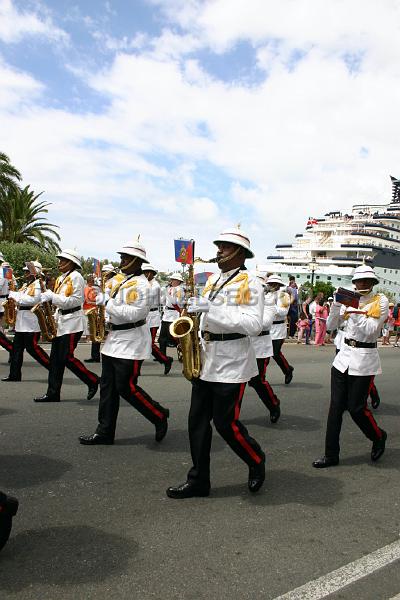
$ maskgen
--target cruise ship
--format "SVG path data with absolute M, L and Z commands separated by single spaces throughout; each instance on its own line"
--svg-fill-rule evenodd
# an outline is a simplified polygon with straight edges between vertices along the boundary
M 337 211 L 328 212 L 323 218 L 309 218 L 304 234 L 299 232 L 292 243 L 275 245 L 275 254 L 268 256 L 263 270 L 280 274 L 285 281 L 292 274 L 299 285 L 309 282 L 314 284 L 318 281 L 330 283 L 335 287 L 351 287 L 351 278 L 354 268 L 364 263 L 371 265 L 380 279 L 379 290 L 391 292 L 400 302 L 400 179 L 392 178 L 392 198 L 390 204 L 357 204 L 352 207 L 351 213 L 347 214 Z

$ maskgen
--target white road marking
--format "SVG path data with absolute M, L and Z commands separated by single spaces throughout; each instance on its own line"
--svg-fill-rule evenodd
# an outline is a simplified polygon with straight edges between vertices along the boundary
M 275 600 L 321 600 L 354 582 L 365 577 L 378 570 L 400 559 L 400 540 L 390 544 L 323 576 L 274 599 Z M 400 594 L 391 600 L 400 600 Z

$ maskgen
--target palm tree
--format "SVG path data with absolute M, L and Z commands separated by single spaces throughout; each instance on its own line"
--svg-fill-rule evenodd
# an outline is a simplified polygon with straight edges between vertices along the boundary
M 0 200 L 1 202 L 10 189 L 17 189 L 18 187 L 17 181 L 21 181 L 21 175 L 17 169 L 11 165 L 9 157 L 4 153 L 0 152 Z
M 15 243 L 30 242 L 41 247 L 45 250 L 54 251 L 60 251 L 58 243 L 60 236 L 55 230 L 58 226 L 48 223 L 43 214 L 48 212 L 47 208 L 50 204 L 43 201 L 37 201 L 43 192 L 36 194 L 29 189 L 29 185 L 22 189 L 18 187 L 9 188 L 7 194 L 1 197 L 0 208 L 0 219 L 1 227 L 0 236 L 1 240 Z

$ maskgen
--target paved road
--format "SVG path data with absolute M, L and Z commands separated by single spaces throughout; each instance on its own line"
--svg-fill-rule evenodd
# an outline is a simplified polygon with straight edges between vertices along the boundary
M 46 390 L 45 371 L 27 359 L 21 384 L 0 384 L 0 488 L 18 496 L 21 504 L 10 541 L 0 556 L 0 599 L 94 599 L 236 600 L 273 599 L 398 540 L 400 530 L 399 515 L 400 415 L 399 382 L 400 349 L 384 348 L 381 352 L 385 374 L 377 382 L 382 401 L 376 417 L 389 434 L 387 451 L 380 463 L 373 465 L 369 459 L 370 446 L 346 416 L 342 437 L 342 465 L 322 472 L 311 469 L 311 460 L 321 454 L 329 395 L 329 372 L 334 349 L 290 345 L 285 352 L 295 368 L 294 381 L 287 387 L 276 365 L 270 365 L 270 380 L 281 400 L 283 417 L 275 427 L 268 423 L 264 408 L 251 389 L 244 398 L 242 420 L 267 451 L 268 469 L 265 489 L 253 497 L 246 488 L 247 470 L 216 434 L 213 441 L 212 470 L 213 491 L 211 498 L 176 501 L 166 498 L 165 487 L 183 481 L 190 462 L 186 426 L 190 385 L 181 377 L 179 364 L 174 365 L 169 377 L 162 376 L 159 365 L 148 360 L 143 367 L 142 387 L 171 409 L 170 431 L 161 446 L 154 442 L 154 428 L 124 402 L 121 406 L 116 445 L 109 447 L 83 447 L 76 442 L 79 433 L 91 433 L 96 425 L 97 399 L 85 401 L 85 388 L 67 372 L 62 404 L 35 405 L 31 398 Z M 400 570 L 397 561 L 330 595 L 333 599 L 384 600 L 400 592 Z M 6 353 L 0 352 L 0 375 L 7 374 Z M 88 357 L 89 348 L 81 344 L 78 355 Z

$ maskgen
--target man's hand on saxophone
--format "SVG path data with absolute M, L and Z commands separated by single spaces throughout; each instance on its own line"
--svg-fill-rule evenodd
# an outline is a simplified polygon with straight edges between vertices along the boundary
M 197 313 L 205 313 L 209 311 L 211 302 L 207 298 L 201 297 L 189 297 L 187 303 L 186 310 L 188 314 Z

